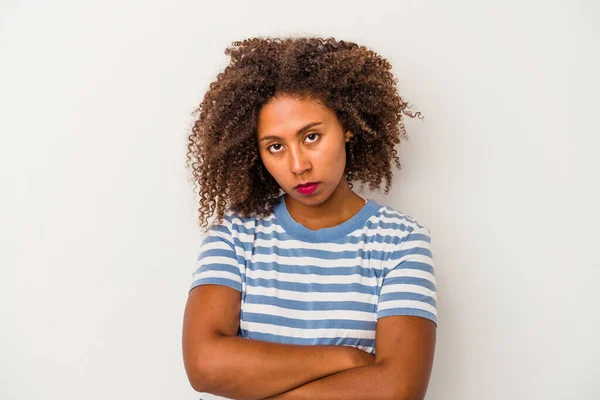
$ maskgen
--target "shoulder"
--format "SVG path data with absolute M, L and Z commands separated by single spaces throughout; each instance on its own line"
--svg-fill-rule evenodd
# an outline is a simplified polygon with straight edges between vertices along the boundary
M 376 222 L 381 236 L 377 236 L 377 240 L 385 243 L 383 249 L 385 254 L 383 268 L 386 273 L 393 269 L 398 265 L 402 265 L 402 269 L 416 269 L 426 271 L 428 277 L 433 276 L 433 258 L 431 242 L 431 231 L 427 226 L 412 216 L 406 213 L 388 206 L 382 206 L 374 216 L 374 222 Z M 431 277 L 432 281 L 436 278 Z
M 219 222 L 214 221 L 208 228 L 208 232 L 209 236 L 213 232 L 219 232 L 222 234 L 227 235 L 233 238 L 235 237 L 240 238 L 250 235 L 250 237 L 254 236 L 256 232 L 261 230 L 261 228 L 273 226 L 276 222 L 273 212 L 266 216 L 244 216 L 237 212 L 232 210 L 229 210 L 224 213 L 223 219 Z
M 379 209 L 368 220 L 369 228 L 375 230 L 374 234 L 379 234 L 386 237 L 396 243 L 402 242 L 412 234 L 430 234 L 430 229 L 418 220 L 410 215 L 406 213 L 387 205 L 380 205 Z

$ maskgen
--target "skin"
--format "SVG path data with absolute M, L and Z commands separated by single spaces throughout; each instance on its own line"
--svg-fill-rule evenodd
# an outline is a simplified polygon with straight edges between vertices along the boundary
M 420 400 L 424 398 L 432 369 L 437 328 L 431 320 L 412 316 L 389 316 L 378 319 L 376 330 L 376 356 L 348 346 L 303 346 L 257 341 L 236 337 L 239 326 L 241 295 L 239 291 L 219 285 L 203 285 L 193 289 L 189 295 L 184 318 L 183 342 L 184 360 L 189 379 L 195 389 L 227 397 L 251 400 L 266 399 L 321 399 L 374 400 L 381 399 Z M 336 226 L 350 218 L 364 206 L 364 200 L 350 189 L 344 175 L 346 160 L 345 143 L 352 139 L 353 133 L 343 129 L 334 112 L 312 98 L 279 94 L 264 105 L 259 114 L 257 138 L 261 158 L 267 170 L 285 192 L 284 199 L 291 215 L 296 221 L 313 230 Z M 308 196 L 303 196 L 295 188 L 299 183 L 320 182 L 317 190 Z M 311 128 L 300 130 L 310 124 Z
M 350 369 L 312 381 L 286 392 L 268 398 L 265 400 L 336 400 L 340 399 L 353 400 L 372 400 L 383 399 L 406 400 L 424 400 L 432 368 L 436 338 L 436 325 L 431 321 L 423 318 L 410 316 L 389 316 L 378 319 L 376 331 L 376 359 L 374 364 Z
M 262 107 L 275 94 L 307 94 L 327 101 L 344 126 L 356 135 L 346 147 L 348 156 L 345 175 L 351 188 L 356 184 L 389 194 L 395 168 L 402 169 L 395 146 L 408 139 L 403 117 L 423 118 L 420 112 L 409 111 L 410 105 L 400 94 L 397 87 L 397 79 L 388 60 L 371 50 L 356 43 L 328 38 L 308 37 L 266 38 L 256 37 L 234 42 L 224 51 L 230 58 L 230 63 L 211 84 L 203 99 L 194 112 L 196 116 L 188 140 L 186 165 L 192 174 L 199 197 L 199 223 L 206 230 L 213 222 L 221 223 L 226 213 L 233 207 L 242 217 L 265 216 L 270 214 L 280 194 L 280 187 L 265 168 L 255 147 L 257 117 Z
M 258 117 L 257 138 L 260 156 L 267 170 L 285 192 L 284 200 L 291 215 L 296 221 L 312 230 L 336 226 L 349 219 L 364 206 L 364 200 L 351 190 L 345 178 L 346 152 L 345 143 L 352 139 L 354 133 L 344 130 L 333 111 L 313 98 L 281 94 L 274 97 L 262 107 Z M 318 182 L 320 186 L 311 194 L 306 196 L 297 191 L 295 186 L 310 182 Z
M 282 94 L 274 97 L 259 112 L 257 138 L 261 158 L 266 168 L 285 192 L 285 199 L 289 212 L 296 221 L 313 230 L 335 226 L 352 217 L 364 204 L 364 200 L 350 189 L 344 175 L 346 159 L 345 143 L 352 139 L 352 132 L 344 130 L 333 111 L 312 97 L 301 97 Z M 367 399 L 385 398 L 410 399 L 421 399 L 425 395 L 432 368 L 436 336 L 436 327 L 434 323 L 423 318 L 408 316 L 391 316 L 380 319 L 377 324 L 376 335 L 377 356 L 370 365 L 351 369 L 310 382 L 268 399 L 337 399 L 343 392 L 344 398 Z M 319 187 L 309 196 L 302 195 L 294 188 L 300 183 L 319 182 Z M 372 385 L 363 385 L 368 380 Z

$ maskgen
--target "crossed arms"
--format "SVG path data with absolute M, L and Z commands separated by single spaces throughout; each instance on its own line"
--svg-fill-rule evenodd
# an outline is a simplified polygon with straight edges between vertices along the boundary
M 431 321 L 417 316 L 391 316 L 380 318 L 376 326 L 376 356 L 348 346 L 311 346 L 284 344 L 253 340 L 237 337 L 239 325 L 241 293 L 229 287 L 217 285 L 201 285 L 190 291 L 184 314 L 182 342 L 184 364 L 189 381 L 195 390 L 239 400 L 278 399 L 367 399 L 371 400 L 384 399 L 411 400 L 423 399 L 427 389 L 433 363 L 436 334 L 436 325 Z

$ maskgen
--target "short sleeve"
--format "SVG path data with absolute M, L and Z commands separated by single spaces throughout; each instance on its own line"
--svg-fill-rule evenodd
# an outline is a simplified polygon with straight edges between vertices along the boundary
M 194 273 L 192 275 L 192 283 L 189 289 L 190 290 L 197 286 L 205 284 L 216 284 L 230 287 L 242 292 L 242 275 L 235 250 L 231 233 L 228 227 L 223 224 L 210 226 L 207 235 L 202 242 Z
M 400 243 L 389 261 L 391 266 L 383 280 L 377 308 L 377 318 L 398 315 L 418 316 L 429 319 L 437 325 L 437 296 L 436 283 L 431 245 L 431 237 L 429 228 L 420 226 L 407 235 Z

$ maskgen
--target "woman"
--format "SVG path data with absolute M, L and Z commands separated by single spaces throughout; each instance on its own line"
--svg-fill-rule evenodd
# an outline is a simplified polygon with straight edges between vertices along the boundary
M 407 215 L 357 195 L 352 189 L 355 181 L 377 190 L 385 178 L 387 195 L 392 177 L 392 161 L 401 168 L 394 147 L 405 134 L 402 115 L 413 117 L 397 91 L 390 64 L 375 52 L 354 43 L 316 38 L 252 39 L 236 42 L 225 52 L 232 60 L 205 94 L 189 140 L 188 162 L 200 191 L 200 224 L 207 227 L 209 217 L 217 214 L 202 244 L 185 311 L 183 331 L 183 358 L 190 384 L 207 399 L 422 399 L 425 395 L 433 362 L 437 323 L 436 292 L 429 229 Z

